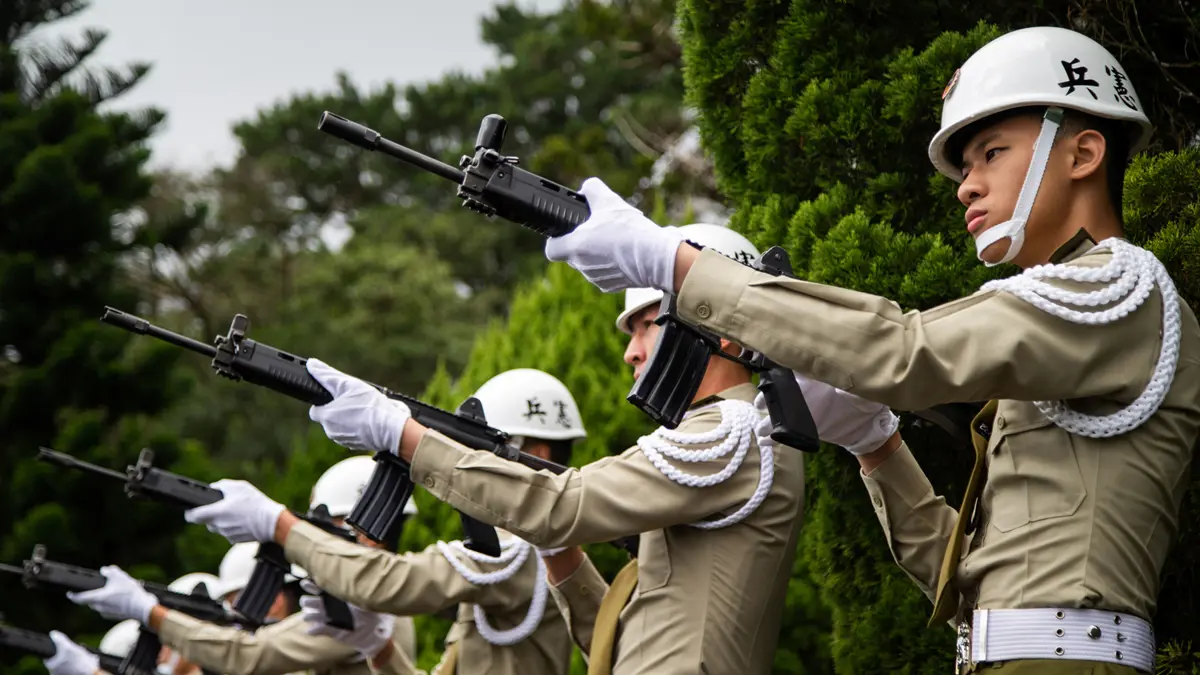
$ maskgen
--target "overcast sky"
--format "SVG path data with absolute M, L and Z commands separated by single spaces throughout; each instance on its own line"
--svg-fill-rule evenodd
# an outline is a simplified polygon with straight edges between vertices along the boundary
M 496 4 L 496 0 L 226 0 L 93 0 L 90 8 L 37 34 L 37 39 L 76 35 L 89 26 L 105 29 L 110 35 L 99 52 L 88 63 L 94 66 L 144 61 L 154 64 L 150 74 L 115 105 L 120 108 L 154 105 L 168 112 L 167 121 L 153 141 L 154 164 L 194 169 L 231 162 L 237 148 L 229 129 L 234 122 L 251 117 L 256 110 L 297 92 L 332 89 L 336 70 L 346 70 L 357 85 L 373 87 L 390 80 L 400 83 L 428 81 L 450 70 L 478 72 L 494 62 L 496 55 L 480 41 L 479 19 Z M 517 5 L 545 10 L 561 6 L 561 0 L 518 0 Z

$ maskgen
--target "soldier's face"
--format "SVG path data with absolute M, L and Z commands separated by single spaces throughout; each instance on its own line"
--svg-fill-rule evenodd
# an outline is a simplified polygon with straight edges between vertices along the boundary
M 958 199 L 966 206 L 965 220 L 968 231 L 976 239 L 984 232 L 1011 219 L 1032 159 L 1034 146 L 1043 126 L 1040 114 L 1023 114 L 1004 119 L 975 133 L 964 146 L 962 161 L 964 179 L 957 192 Z M 1012 262 L 1023 268 L 1046 262 L 1062 240 L 1075 191 L 1072 183 L 1093 173 L 1088 160 L 1089 150 L 1080 151 L 1080 137 L 1100 137 L 1094 132 L 1065 136 L 1061 134 L 1054 144 L 1032 209 L 1025 227 L 1025 242 Z M 986 248 L 980 256 L 987 262 L 997 262 L 1005 257 L 1011 242 L 1005 237 Z
M 633 367 L 635 379 L 640 378 L 643 369 L 653 351 L 656 344 L 660 328 L 655 322 L 660 310 L 660 303 L 646 308 L 630 317 L 628 321 L 632 333 L 624 354 L 624 361 Z

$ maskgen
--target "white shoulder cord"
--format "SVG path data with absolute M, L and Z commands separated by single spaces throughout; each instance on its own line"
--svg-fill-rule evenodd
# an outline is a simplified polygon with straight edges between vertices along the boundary
M 657 469 L 672 481 L 690 487 L 709 487 L 726 481 L 740 468 L 751 444 L 754 429 L 760 418 L 752 403 L 738 400 L 722 400 L 717 403 L 721 414 L 721 423 L 714 429 L 704 433 L 686 434 L 660 427 L 651 434 L 638 439 L 638 446 Z M 690 524 L 699 529 L 718 529 L 740 522 L 750 515 L 764 500 L 773 483 L 774 467 L 773 450 L 768 447 L 760 447 L 760 475 L 759 482 L 751 498 L 736 512 L 716 521 L 706 521 Z M 670 464 L 666 458 L 692 463 L 710 461 L 722 458 L 732 452 L 733 456 L 719 473 L 703 476 L 687 473 Z M 703 450 L 686 450 L 676 446 L 709 444 L 721 441 L 719 445 Z
M 1164 266 L 1151 252 L 1117 238 L 1109 238 L 1094 247 L 1112 249 L 1112 259 L 1101 268 L 1087 268 L 1064 265 L 1039 265 L 1011 278 L 987 282 L 981 290 L 1000 290 L 1009 292 L 1043 311 L 1070 322 L 1081 324 L 1104 325 L 1124 318 L 1142 305 L 1157 283 L 1162 297 L 1162 342 L 1158 360 L 1146 389 L 1126 408 L 1106 416 L 1086 415 L 1070 409 L 1061 401 L 1035 401 L 1038 410 L 1055 424 L 1066 431 L 1090 438 L 1105 438 L 1119 435 L 1137 428 L 1157 411 L 1173 382 L 1180 345 L 1180 314 L 1178 293 Z M 1089 293 L 1069 291 L 1046 283 L 1042 279 L 1056 279 L 1089 283 L 1116 282 Z M 1079 311 L 1062 305 L 1091 308 L 1116 303 L 1103 311 Z
M 468 549 L 459 541 L 448 543 L 439 540 L 436 545 L 454 569 L 471 583 L 479 586 L 500 583 L 511 579 L 523 565 L 533 547 L 529 543 L 515 537 L 502 542 L 501 556 L 493 557 Z M 479 634 L 490 644 L 498 646 L 511 646 L 528 638 L 537 628 L 543 618 L 548 594 L 545 564 L 538 555 L 535 559 L 537 568 L 533 595 L 527 614 L 520 624 L 507 630 L 498 630 L 491 626 L 482 608 L 478 605 L 474 605 L 474 617 Z M 478 572 L 467 566 L 458 558 L 461 554 L 476 562 L 493 564 L 508 563 L 503 568 L 487 573 Z

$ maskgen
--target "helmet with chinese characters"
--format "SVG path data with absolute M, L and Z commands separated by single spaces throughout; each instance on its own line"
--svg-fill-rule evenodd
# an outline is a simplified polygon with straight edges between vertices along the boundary
M 1027 107 L 1056 107 L 1083 112 L 1098 117 L 1128 123 L 1130 157 L 1140 151 L 1148 142 L 1152 127 L 1132 84 L 1118 60 L 1100 44 L 1081 33 L 1057 27 L 1035 27 L 1010 32 L 981 47 L 952 76 L 943 93 L 941 127 L 930 143 L 928 154 L 937 170 L 957 182 L 963 179 L 956 157 L 951 156 L 951 137 L 968 125 L 1004 111 Z
M 500 373 L 483 384 L 473 395 L 481 404 L 487 423 L 511 436 L 555 440 L 580 439 L 587 435 L 575 400 L 565 385 L 555 377 L 541 370 L 521 368 Z

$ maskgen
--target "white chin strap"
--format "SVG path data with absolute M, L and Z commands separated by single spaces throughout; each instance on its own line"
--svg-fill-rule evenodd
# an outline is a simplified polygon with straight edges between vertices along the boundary
M 1012 217 L 1007 221 L 988 229 L 975 239 L 977 256 L 988 268 L 1009 262 L 1020 252 L 1024 241 L 1025 227 L 1035 201 L 1042 180 L 1047 167 L 1052 146 L 1064 116 L 1063 108 L 1049 107 L 1045 113 L 1039 135 L 1035 143 L 1030 165 L 1017 200 Z M 1009 247 L 1003 258 L 995 262 L 989 262 L 983 259 L 983 252 L 991 245 L 1005 238 L 1010 240 Z

